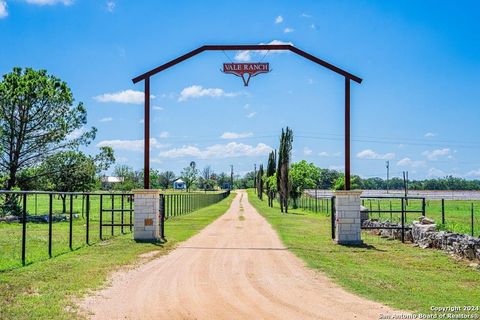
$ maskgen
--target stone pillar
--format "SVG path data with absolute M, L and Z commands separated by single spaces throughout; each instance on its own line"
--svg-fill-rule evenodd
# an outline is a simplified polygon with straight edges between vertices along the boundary
M 155 241 L 160 239 L 160 229 L 159 206 L 159 202 L 160 190 L 154 189 L 140 189 L 131 191 L 134 193 L 134 240 Z
M 361 205 L 360 196 L 362 192 L 361 190 L 340 190 L 335 192 L 335 204 L 336 226 L 335 242 L 339 244 L 355 245 L 362 244 L 361 235 Z

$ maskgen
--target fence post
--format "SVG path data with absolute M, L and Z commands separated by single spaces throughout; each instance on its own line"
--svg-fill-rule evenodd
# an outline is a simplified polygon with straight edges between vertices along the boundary
M 70 194 L 70 203 L 69 210 L 70 208 L 69 221 L 69 246 L 70 250 L 73 250 L 73 241 L 72 237 L 73 229 L 73 196 L 74 195 Z
M 89 245 L 89 235 L 90 213 L 90 194 L 87 194 L 86 197 L 86 244 Z
M 122 194 L 121 197 L 121 233 L 124 234 L 124 194 Z
M 99 213 L 100 217 L 99 218 L 100 222 L 99 231 L 99 237 L 102 242 L 103 240 L 103 194 L 101 194 L 100 197 L 100 206 Z
M 403 244 L 405 241 L 405 231 L 404 227 L 405 221 L 405 211 L 404 202 L 404 198 L 402 198 L 401 201 L 401 231 L 402 229 L 401 236 L 401 240 Z
M 472 201 L 471 206 L 471 235 L 473 238 L 474 234 L 474 205 Z
M 115 196 L 113 193 L 111 196 L 111 225 L 112 223 L 111 230 L 111 235 L 114 236 L 114 206 Z
M 330 199 L 331 205 L 331 227 L 332 239 L 335 239 L 335 214 L 334 205 L 335 197 L 331 197 L 331 201 Z M 327 206 L 327 212 L 328 210 L 328 204 Z
M 129 221 L 130 226 L 129 228 L 131 233 L 132 229 L 132 221 L 133 205 L 132 207 L 133 200 L 133 196 L 131 195 L 128 196 L 129 200 Z
M 422 216 L 424 216 L 425 218 L 426 212 L 426 205 L 425 198 L 423 198 L 422 201 Z
M 160 228 L 160 239 L 164 240 L 165 238 L 164 226 L 165 224 L 165 195 L 161 194 L 159 196 L 159 202 Z
M 442 218 L 442 224 L 445 225 L 445 202 L 443 198 L 442 198 L 441 202 Z
M 28 194 L 24 193 L 23 198 L 22 218 L 22 265 L 25 265 L 26 261 L 26 233 L 27 213 L 27 195 Z
M 53 207 L 53 203 L 52 205 L 53 199 L 53 195 L 51 192 L 49 195 L 49 206 L 48 231 L 48 252 L 50 259 L 52 256 L 52 231 Z

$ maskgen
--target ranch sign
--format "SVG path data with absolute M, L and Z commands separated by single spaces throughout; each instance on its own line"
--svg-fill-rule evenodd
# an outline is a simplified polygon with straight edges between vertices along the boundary
M 244 83 L 244 86 L 248 86 L 250 78 L 262 73 L 266 73 L 270 72 L 269 63 L 223 63 L 223 73 L 233 74 L 239 77 L 241 77 Z

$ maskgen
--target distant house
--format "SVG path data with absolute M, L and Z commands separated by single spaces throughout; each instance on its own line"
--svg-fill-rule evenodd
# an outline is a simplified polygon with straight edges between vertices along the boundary
M 184 181 L 180 178 L 179 178 L 173 181 L 173 188 L 176 190 L 185 190 L 187 187 L 185 181 Z
M 121 183 L 124 182 L 124 178 L 123 177 L 107 176 L 102 176 L 101 179 L 102 189 L 104 190 L 108 190 L 112 189 L 112 186 L 117 183 Z

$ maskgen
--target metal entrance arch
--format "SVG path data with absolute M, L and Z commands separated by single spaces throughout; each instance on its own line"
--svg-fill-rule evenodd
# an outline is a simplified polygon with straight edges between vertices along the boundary
M 352 80 L 360 84 L 362 79 L 348 72 L 310 54 L 291 45 L 204 45 L 179 57 L 153 69 L 138 76 L 132 79 L 133 83 L 135 84 L 143 80 L 145 88 L 144 91 L 144 116 L 144 188 L 149 190 L 150 186 L 149 176 L 150 170 L 150 77 L 190 58 L 205 51 L 223 51 L 256 50 L 270 50 L 274 51 L 283 50 L 287 50 L 295 53 L 336 73 L 345 77 L 345 82 L 345 136 L 344 140 L 345 148 L 345 179 L 344 190 L 350 190 L 350 131 L 350 81 Z

